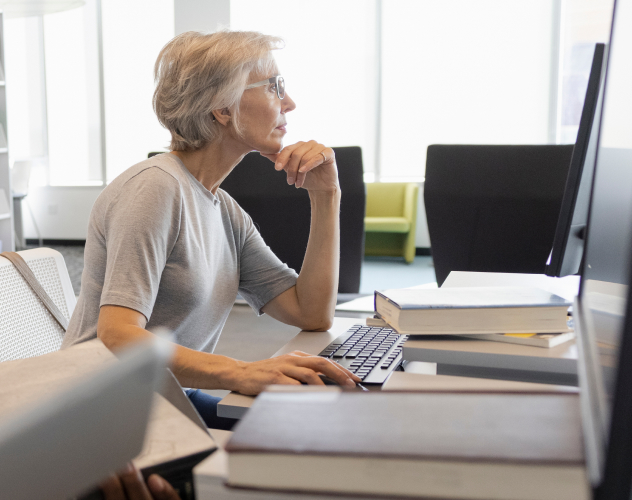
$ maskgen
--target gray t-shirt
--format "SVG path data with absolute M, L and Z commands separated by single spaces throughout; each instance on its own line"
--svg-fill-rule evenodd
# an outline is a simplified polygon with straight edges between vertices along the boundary
M 136 310 L 148 318 L 146 329 L 163 327 L 172 331 L 178 344 L 201 351 L 213 352 L 238 291 L 258 314 L 268 301 L 296 284 L 297 274 L 278 259 L 262 239 L 252 220 L 227 193 L 219 188 L 215 196 L 201 184 L 174 154 L 162 154 L 135 165 L 116 178 L 99 196 L 91 212 L 84 257 L 85 261 L 80 295 L 61 348 L 96 337 L 99 310 L 102 305 L 118 305 Z

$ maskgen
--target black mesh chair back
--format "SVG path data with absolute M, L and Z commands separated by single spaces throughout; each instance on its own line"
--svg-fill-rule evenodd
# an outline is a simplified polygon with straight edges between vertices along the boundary
M 572 153 L 574 145 L 530 145 L 508 146 L 484 145 L 432 145 L 428 146 L 424 200 L 437 282 L 441 285 L 452 270 L 543 274 L 551 250 Z

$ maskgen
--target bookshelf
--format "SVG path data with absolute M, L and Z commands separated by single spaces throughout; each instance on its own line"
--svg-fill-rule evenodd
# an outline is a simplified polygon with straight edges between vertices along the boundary
M 4 32 L 3 15 L 0 11 L 0 243 L 0 251 L 7 251 L 14 250 L 14 239 L 10 177 L 9 160 L 7 137 L 7 113 L 5 75 L 4 68 L 5 68 L 4 51 Z

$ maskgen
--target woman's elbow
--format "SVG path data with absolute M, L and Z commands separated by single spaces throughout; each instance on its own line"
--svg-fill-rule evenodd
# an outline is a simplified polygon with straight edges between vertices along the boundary
M 305 318 L 300 326 L 302 330 L 309 331 L 326 331 L 332 328 L 333 324 L 333 315 L 321 315 L 309 318 Z
M 97 337 L 109 350 L 113 350 L 120 349 L 124 345 L 129 342 L 122 333 L 120 326 L 118 329 L 115 325 L 103 326 L 99 325 L 97 329 Z

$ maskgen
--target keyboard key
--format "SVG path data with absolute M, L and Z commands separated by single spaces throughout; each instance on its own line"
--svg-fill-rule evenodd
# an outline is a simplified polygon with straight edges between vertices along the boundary
M 333 356 L 335 358 L 340 358 L 344 357 L 347 353 L 349 351 L 340 349 L 334 353 Z

